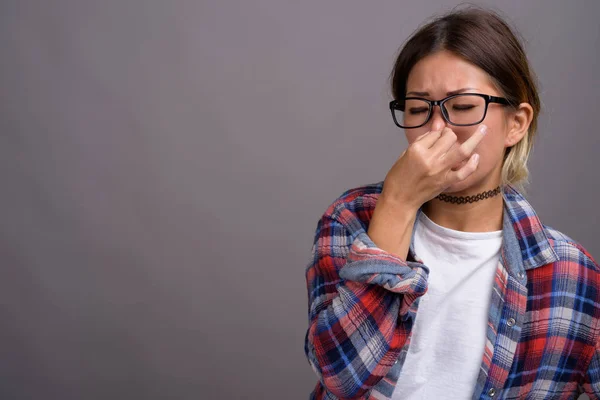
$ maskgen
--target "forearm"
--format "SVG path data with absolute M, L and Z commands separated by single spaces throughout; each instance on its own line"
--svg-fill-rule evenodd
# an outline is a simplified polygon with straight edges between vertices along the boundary
M 318 224 L 310 262 L 306 274 L 309 303 L 309 328 L 307 332 L 305 349 L 309 362 L 326 388 L 340 398 L 358 398 L 380 380 L 394 363 L 410 332 L 412 318 L 401 322 L 397 320 L 408 312 L 414 300 L 426 291 L 426 268 L 402 260 L 397 256 L 376 247 L 364 230 L 358 234 L 350 233 L 347 226 L 328 216 L 324 216 Z M 370 356 L 364 359 L 358 354 L 371 350 Z M 348 367 L 342 367 L 341 362 L 346 363 Z M 363 363 L 359 369 L 355 369 L 359 363 Z
M 369 225 L 367 234 L 376 245 L 383 250 L 396 255 L 406 261 L 411 240 L 417 210 L 381 196 L 378 201 Z

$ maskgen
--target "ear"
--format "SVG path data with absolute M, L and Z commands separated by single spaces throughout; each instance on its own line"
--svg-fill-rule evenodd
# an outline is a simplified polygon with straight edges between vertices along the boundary
M 518 143 L 527 133 L 533 117 L 533 109 L 529 103 L 521 103 L 516 110 L 513 110 L 509 115 L 508 125 L 509 129 L 505 139 L 505 147 L 511 147 Z

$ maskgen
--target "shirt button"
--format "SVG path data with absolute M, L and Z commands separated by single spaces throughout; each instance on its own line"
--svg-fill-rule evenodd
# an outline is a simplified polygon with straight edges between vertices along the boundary
M 496 390 L 494 388 L 490 388 L 488 391 L 488 394 L 490 397 L 494 397 L 496 393 Z
M 397 358 L 394 363 L 395 364 L 399 363 L 398 362 Z
M 516 322 L 514 318 L 509 318 L 507 321 L 507 325 L 511 327 L 515 325 Z
M 525 273 L 523 272 L 519 272 L 518 275 L 519 279 L 522 280 L 525 278 Z

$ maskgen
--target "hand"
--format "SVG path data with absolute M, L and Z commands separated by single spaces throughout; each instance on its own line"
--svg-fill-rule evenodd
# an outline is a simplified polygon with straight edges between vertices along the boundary
M 479 160 L 479 155 L 473 151 L 486 134 L 487 129 L 486 125 L 480 125 L 476 132 L 462 144 L 457 143 L 457 136 L 450 128 L 446 127 L 441 130 L 427 132 L 416 139 L 402 154 L 389 171 L 385 178 L 381 196 L 387 200 L 411 207 L 415 212 L 421 205 L 435 197 L 452 185 L 468 178 L 477 168 Z

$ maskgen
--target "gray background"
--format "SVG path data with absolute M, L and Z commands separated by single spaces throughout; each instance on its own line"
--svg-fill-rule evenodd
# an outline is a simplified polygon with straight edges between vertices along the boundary
M 432 14 L 449 10 L 456 1 L 197 1 L 106 0 L 101 2 L 3 0 L 0 4 L 0 164 L 1 168 L 0 399 L 260 399 L 305 399 L 317 381 L 302 351 L 307 322 L 307 299 L 304 274 L 317 221 L 328 205 L 345 189 L 381 180 L 405 147 L 404 133 L 393 125 L 387 106 L 390 97 L 387 79 L 397 52 L 406 37 Z M 539 139 L 531 160 L 532 180 L 528 196 L 544 221 L 571 236 L 600 258 L 597 165 L 598 149 L 599 25 L 600 1 L 511 1 L 500 2 L 498 8 L 522 32 L 533 67 L 538 73 L 545 112 L 541 118 Z

